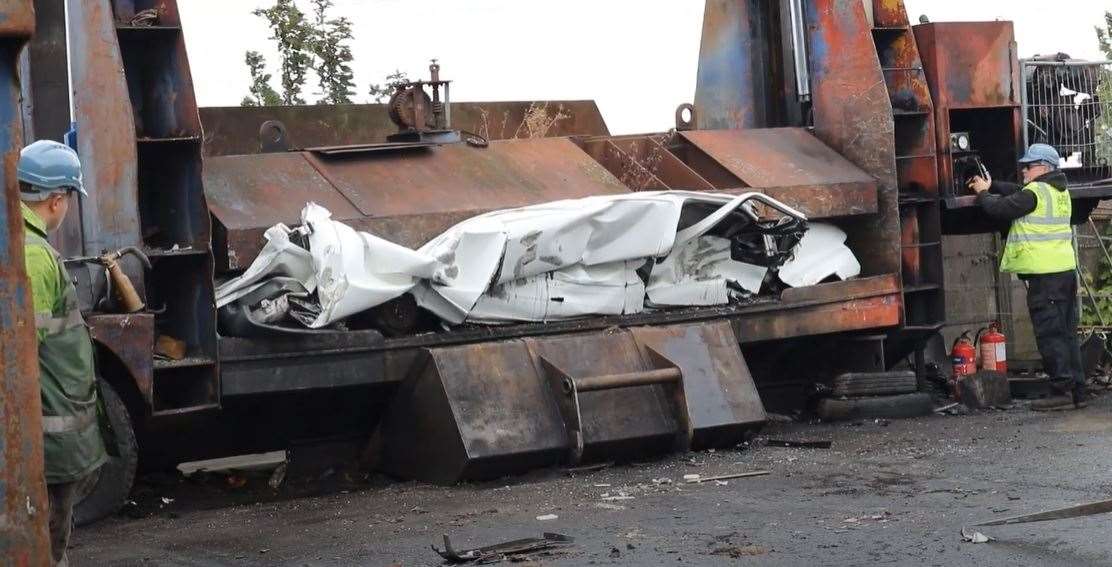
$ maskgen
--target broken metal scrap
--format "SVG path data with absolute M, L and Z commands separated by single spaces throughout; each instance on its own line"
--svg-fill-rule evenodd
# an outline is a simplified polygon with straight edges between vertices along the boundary
M 1102 514 L 1112 512 L 1112 499 L 1102 501 L 1078 505 L 1042 512 L 1009 517 L 972 524 L 974 526 L 993 526 L 1036 522 L 1049 521 Z
M 540 538 L 525 538 L 467 550 L 457 550 L 453 547 L 448 534 L 443 535 L 444 549 L 439 549 L 434 545 L 430 546 L 434 551 L 447 561 L 451 563 L 463 563 L 477 561 L 499 560 L 508 556 L 517 555 L 544 550 L 569 546 L 574 543 L 574 538 L 562 534 L 545 532 Z
M 777 447 L 802 448 L 816 448 L 827 449 L 832 446 L 832 441 L 828 440 L 790 440 L 770 439 L 766 441 L 766 446 Z
M 701 477 L 697 475 L 691 475 L 695 478 L 684 477 L 686 482 L 695 484 L 707 482 L 744 478 L 769 475 L 772 471 L 763 470 L 754 471 L 728 474 L 706 477 Z

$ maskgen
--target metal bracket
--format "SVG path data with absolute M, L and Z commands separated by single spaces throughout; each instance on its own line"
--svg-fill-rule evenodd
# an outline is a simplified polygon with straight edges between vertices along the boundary
M 692 103 L 683 103 L 676 108 L 675 115 L 675 129 L 678 131 L 688 131 L 697 129 L 697 109 Z M 684 117 L 685 111 L 687 114 L 687 118 Z
M 689 414 L 682 372 L 679 367 L 662 353 L 650 346 L 644 344 L 644 349 L 647 354 L 651 364 L 656 367 L 673 369 L 679 377 L 670 386 L 672 400 L 674 408 L 674 416 L 679 426 L 677 431 L 676 446 L 677 451 L 690 452 L 694 437 L 694 428 Z
M 291 150 L 291 145 L 285 124 L 277 120 L 267 120 L 261 124 L 259 129 L 260 147 L 262 153 L 277 153 L 286 152 Z
M 520 539 L 468 550 L 458 550 L 454 548 L 448 535 L 443 534 L 444 550 L 438 549 L 435 545 L 431 546 L 434 551 L 449 563 L 455 563 L 497 561 L 511 556 L 520 555 L 552 548 L 565 547 L 574 544 L 574 538 L 562 534 L 545 532 L 541 538 L 530 538 Z
M 569 463 L 576 464 L 580 462 L 584 448 L 584 443 L 581 426 L 581 412 L 578 393 L 575 382 L 569 374 L 541 355 L 540 362 L 563 419 L 569 442 Z
M 634 372 L 581 377 L 574 377 L 543 356 L 538 357 L 545 376 L 554 395 L 567 432 L 570 447 L 569 460 L 572 465 L 580 463 L 584 450 L 585 441 L 582 430 L 582 412 L 579 393 L 658 384 L 669 388 L 674 408 L 674 417 L 679 425 L 676 440 L 676 449 L 682 451 L 689 451 L 693 438 L 693 430 L 688 413 L 682 372 L 678 366 L 653 348 L 645 346 L 650 369 Z

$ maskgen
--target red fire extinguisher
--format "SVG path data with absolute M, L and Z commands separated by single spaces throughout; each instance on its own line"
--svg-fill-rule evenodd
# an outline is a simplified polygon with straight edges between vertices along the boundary
M 960 399 L 960 389 L 957 384 L 967 376 L 974 374 L 976 371 L 974 339 L 970 335 L 970 331 L 966 330 L 953 342 L 951 355 L 953 367 L 953 374 L 951 385 L 955 399 Z
M 980 367 L 983 370 L 995 371 L 1005 373 L 1007 372 L 1006 355 L 1006 336 L 1000 332 L 1001 326 L 999 322 L 994 322 L 986 329 L 979 330 L 979 348 L 981 360 Z

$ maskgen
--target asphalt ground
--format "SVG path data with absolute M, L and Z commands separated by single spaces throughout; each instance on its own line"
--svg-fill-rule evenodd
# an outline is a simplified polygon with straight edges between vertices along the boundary
M 925 566 L 1112 565 L 1112 515 L 980 529 L 994 541 L 982 544 L 964 543 L 959 534 L 962 524 L 1112 498 L 1112 396 L 1105 395 L 1080 412 L 1035 413 L 1020 401 L 1010 409 L 902 420 L 828 424 L 775 423 L 746 446 L 616 466 L 581 474 L 552 469 L 496 482 L 443 487 L 327 473 L 326 479 L 304 481 L 298 490 L 269 489 L 263 476 L 242 487 L 219 477 L 203 481 L 148 480 L 139 492 L 148 508 L 77 530 L 70 555 L 72 565 L 403 565 L 441 565 L 441 559 L 429 548 L 448 533 L 458 549 L 554 532 L 576 538 L 572 546 L 517 559 L 533 565 L 920 565 Z M 765 476 L 695 484 L 684 483 L 684 475 L 708 476 L 760 470 L 771 471 Z M 767 438 L 833 441 L 830 449 L 766 447 Z

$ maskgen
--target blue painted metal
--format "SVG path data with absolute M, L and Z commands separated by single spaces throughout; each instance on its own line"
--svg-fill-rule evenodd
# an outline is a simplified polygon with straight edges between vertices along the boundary
M 24 265 L 22 220 L 15 174 L 22 137 L 19 81 L 17 75 L 17 56 L 34 29 L 34 14 L 31 0 L 0 0 L 0 161 L 0 181 L 5 191 L 0 203 L 0 240 L 0 556 L 7 565 L 47 565 L 50 555 L 47 521 L 48 513 L 43 466 L 41 412 L 33 313 Z
M 695 97 L 698 129 L 732 129 L 760 127 L 757 116 L 753 60 L 755 51 L 752 7 L 749 0 L 706 0 Z
M 78 151 L 78 126 L 76 122 L 71 122 L 70 128 L 64 135 L 64 143 L 72 148 L 76 151 Z

